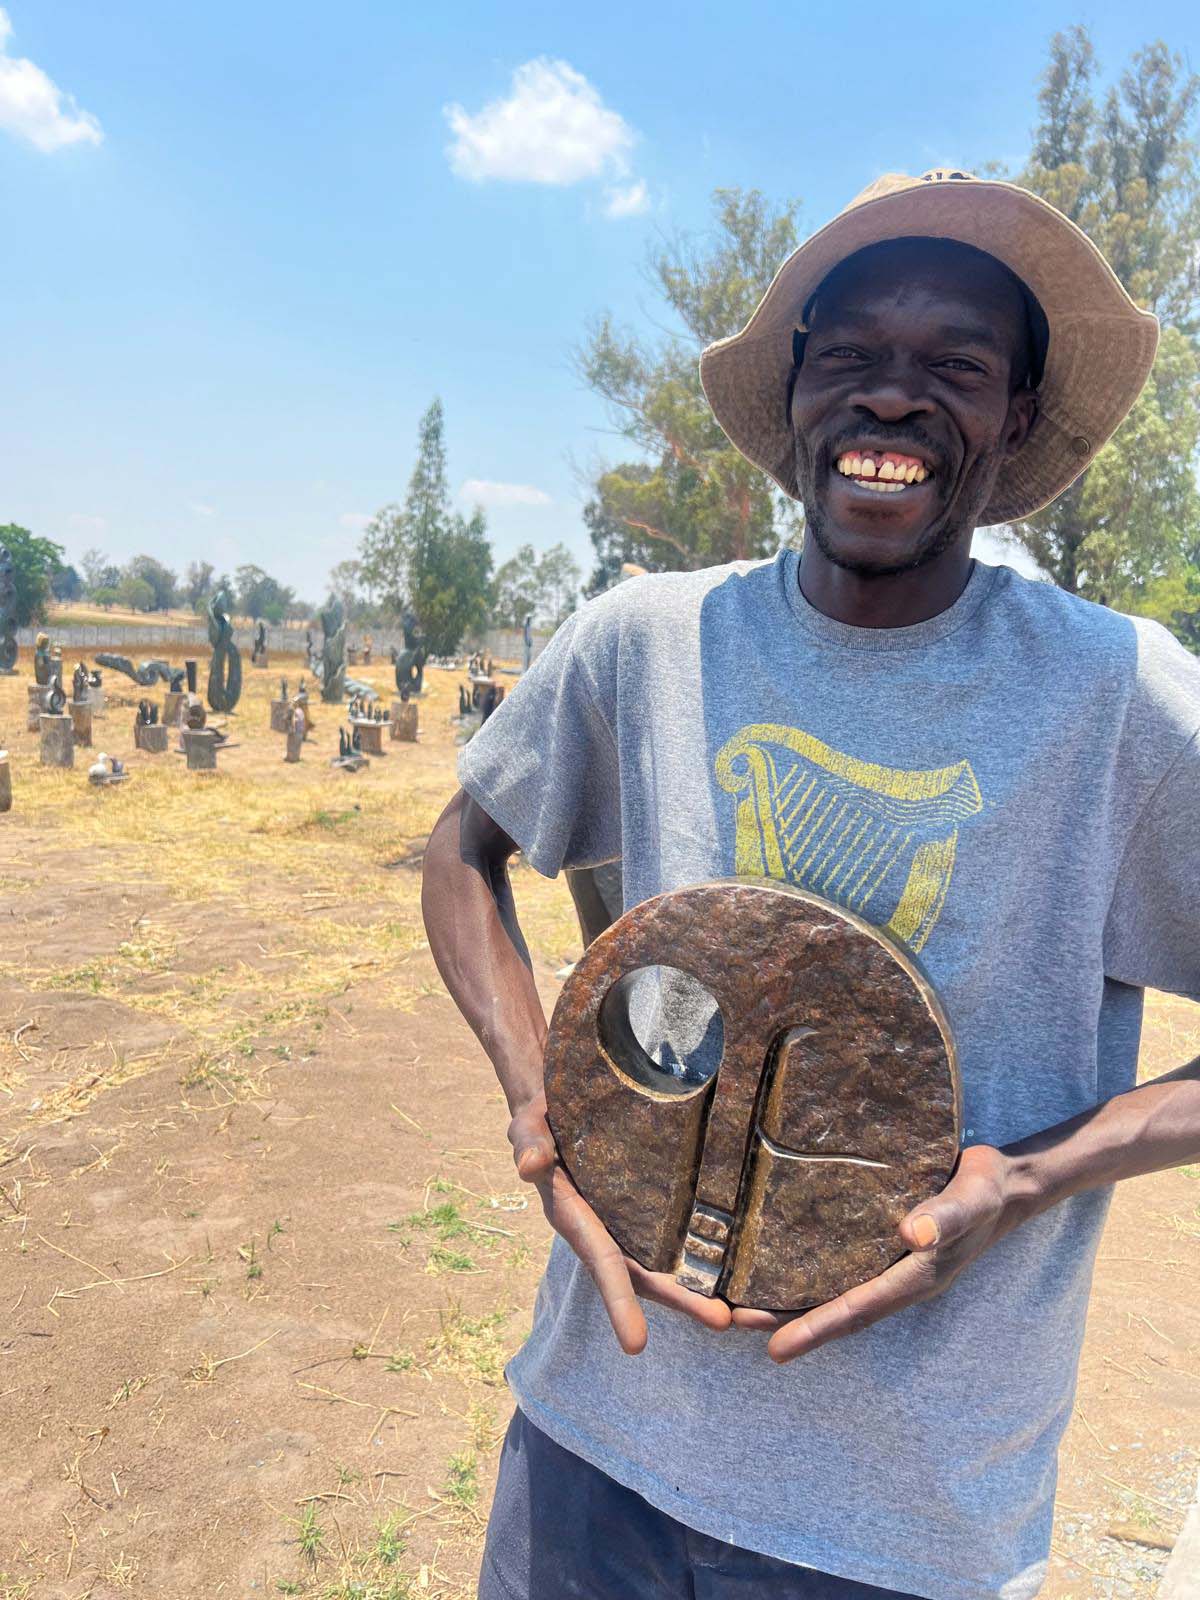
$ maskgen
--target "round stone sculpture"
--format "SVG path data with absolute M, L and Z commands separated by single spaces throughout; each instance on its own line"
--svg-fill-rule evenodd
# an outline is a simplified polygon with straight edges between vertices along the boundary
M 951 1029 L 931 985 L 911 956 L 865 920 L 813 895 L 770 880 L 727 880 L 667 892 L 628 911 L 590 945 L 567 980 L 553 1015 L 543 1062 L 548 1115 L 566 1169 L 623 1250 L 650 1270 L 671 1273 L 686 1287 L 739 1305 L 784 1311 L 820 1304 L 876 1275 L 906 1252 L 896 1226 L 914 1206 L 943 1189 L 956 1165 L 961 1129 L 961 1089 Z M 652 1059 L 636 1037 L 627 1002 L 636 984 L 651 1018 L 691 1006 L 691 1034 L 704 1033 L 713 1061 L 669 1071 Z M 700 984 L 720 1014 L 706 1016 L 680 997 Z

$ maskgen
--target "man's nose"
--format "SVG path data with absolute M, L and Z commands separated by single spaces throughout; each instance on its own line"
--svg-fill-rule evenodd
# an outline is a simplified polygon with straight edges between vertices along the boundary
M 849 403 L 855 410 L 873 417 L 878 421 L 892 423 L 932 413 L 935 407 L 922 382 L 920 373 L 898 363 L 888 363 L 863 374 L 859 383 L 849 397 Z

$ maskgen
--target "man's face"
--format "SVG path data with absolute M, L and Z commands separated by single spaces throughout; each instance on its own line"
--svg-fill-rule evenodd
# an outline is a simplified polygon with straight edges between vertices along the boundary
M 863 575 L 884 576 L 926 565 L 975 528 L 991 495 L 999 467 L 1025 441 L 1037 404 L 1023 380 L 1028 338 L 1025 306 L 1014 280 L 991 258 L 935 240 L 906 240 L 868 249 L 838 268 L 818 294 L 792 394 L 791 411 L 798 479 L 812 537 L 829 562 Z

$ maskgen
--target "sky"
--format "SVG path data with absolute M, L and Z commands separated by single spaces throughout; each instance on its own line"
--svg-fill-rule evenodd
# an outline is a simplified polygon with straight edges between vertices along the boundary
M 590 549 L 580 515 L 589 473 L 623 455 L 601 402 L 580 385 L 571 352 L 600 312 L 652 337 L 665 323 L 644 272 L 647 251 L 664 238 L 709 227 L 713 189 L 738 185 L 802 203 L 803 232 L 817 228 L 879 173 L 1023 160 L 1050 34 L 1077 20 L 1087 24 L 1109 76 L 1142 44 L 1159 37 L 1200 66 L 1198 8 L 1171 0 L 1076 9 L 1024 0 L 984 8 L 942 4 L 842 8 L 738 3 L 483 4 L 211 0 L 192 6 L 140 0 L 3 0 L 0 25 L 0 516 L 61 542 L 70 560 L 97 546 L 117 562 L 144 551 L 179 569 L 200 558 L 225 571 L 252 561 L 316 601 L 332 565 L 353 555 L 368 516 L 406 491 L 420 416 L 436 394 L 445 404 L 451 491 L 463 508 L 484 504 L 498 562 L 520 545 L 565 542 L 587 570 Z

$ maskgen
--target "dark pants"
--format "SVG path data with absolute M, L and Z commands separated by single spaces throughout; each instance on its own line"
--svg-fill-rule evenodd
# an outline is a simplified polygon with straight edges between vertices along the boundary
M 516 1410 L 503 1449 L 481 1572 L 479 1600 L 769 1600 L 916 1600 L 911 1596 L 820 1573 L 739 1548 L 693 1531 L 548 1438 Z

